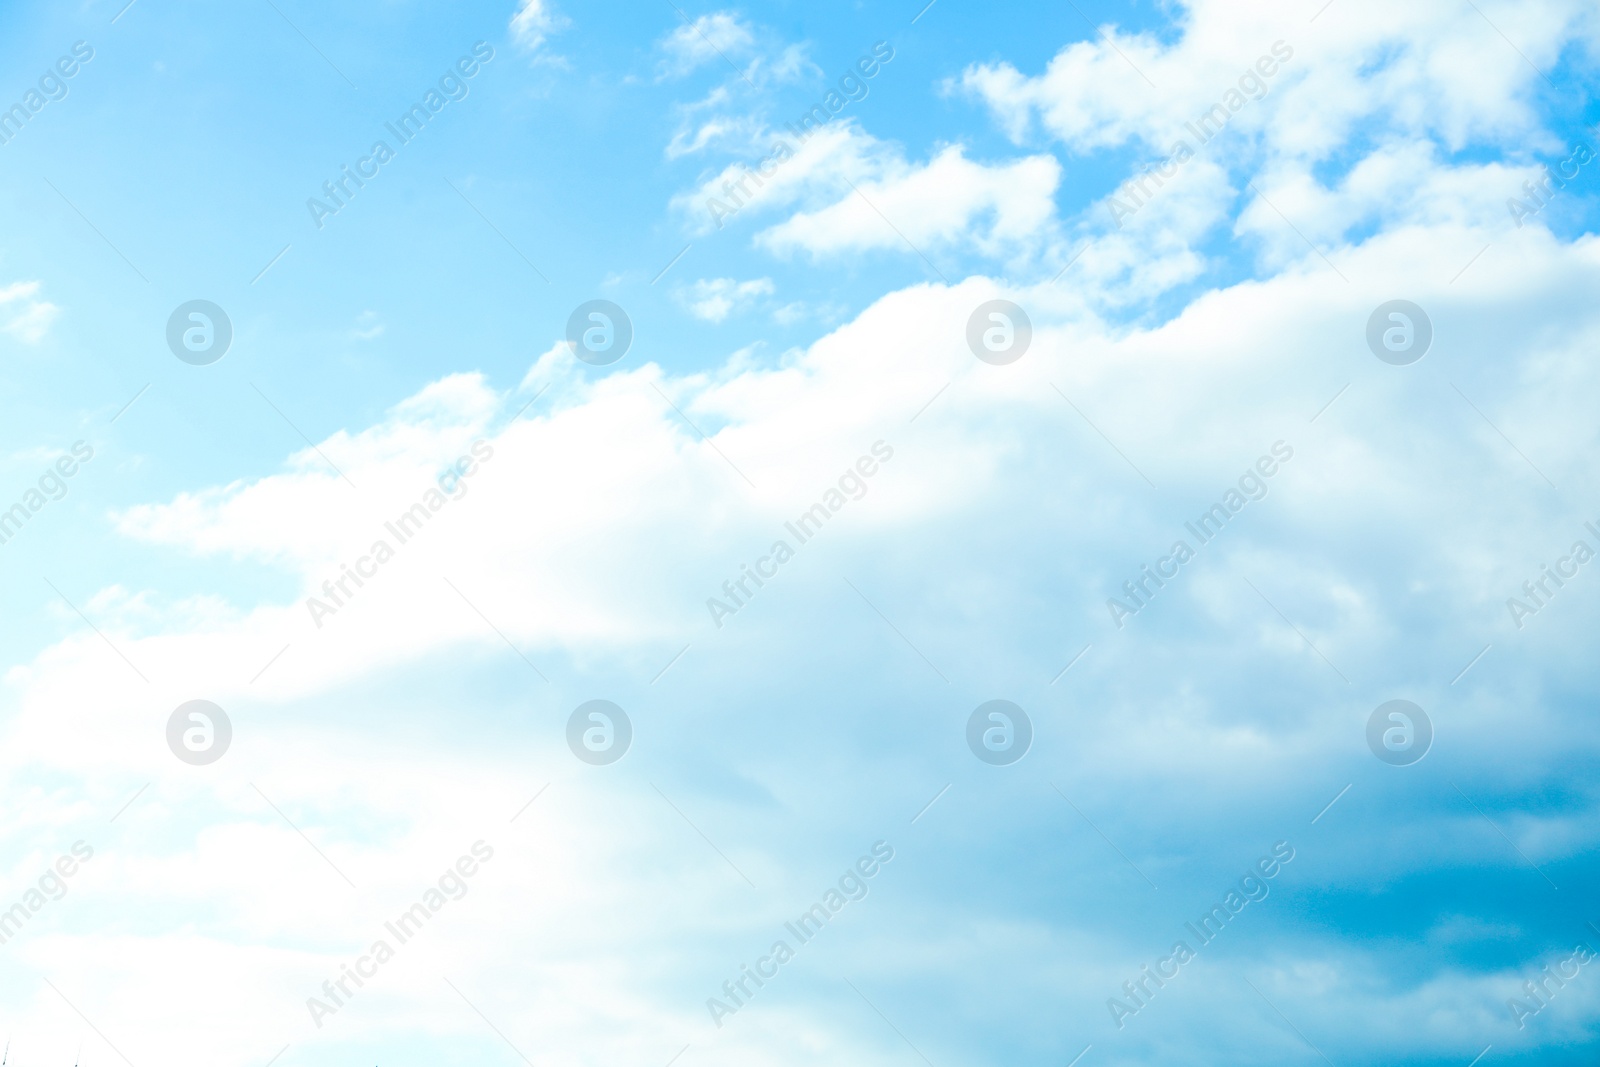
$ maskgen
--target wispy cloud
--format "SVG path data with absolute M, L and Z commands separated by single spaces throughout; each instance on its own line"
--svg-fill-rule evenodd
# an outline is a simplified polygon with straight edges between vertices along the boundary
M 535 51 L 543 44 L 547 37 L 567 25 L 569 20 L 557 14 L 547 0 L 521 0 L 521 5 L 510 21 L 509 26 L 514 41 L 521 48 L 530 52 Z
M 735 58 L 749 50 L 755 43 L 753 28 L 735 13 L 724 11 L 702 16 L 679 26 L 662 42 L 661 47 L 666 56 L 664 71 L 669 75 L 682 76 L 707 63 L 734 63 Z
M 0 289 L 0 330 L 26 343 L 33 344 L 41 340 L 59 315 L 61 309 L 53 303 L 37 297 L 42 285 L 37 281 L 13 283 Z
M 770 279 L 764 278 L 741 282 L 731 278 L 700 279 L 679 294 L 693 316 L 708 322 L 719 323 L 727 319 L 730 314 L 748 307 L 761 297 L 773 294 L 776 289 Z

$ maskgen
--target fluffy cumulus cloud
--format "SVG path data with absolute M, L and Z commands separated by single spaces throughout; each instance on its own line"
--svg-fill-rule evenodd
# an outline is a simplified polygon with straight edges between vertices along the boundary
M 274 465 L 119 507 L 109 518 L 126 552 L 250 575 L 246 593 L 196 601 L 135 582 L 60 612 L 58 639 L 5 674 L 0 752 L 10 897 L 28 912 L 0 981 L 14 1034 L 38 1044 L 84 1019 L 132 1063 L 284 1062 L 317 1065 L 418 1055 L 608 1063 L 905 1064 L 912 1048 L 930 1062 L 1111 1064 L 1468 1063 L 1483 1050 L 1531 1064 L 1598 1040 L 1600 979 L 1592 962 L 1536 999 L 1525 986 L 1599 939 L 1584 895 L 1596 876 L 1592 633 L 1600 620 L 1599 313 L 1600 241 L 1503 218 L 1532 161 L 1509 146 L 1516 122 L 1540 123 L 1539 76 L 1469 9 L 1337 0 L 1317 17 L 1264 4 L 1193 3 L 1164 37 L 1109 29 L 1028 74 L 1002 63 L 969 68 L 962 80 L 1025 148 L 1008 160 L 941 145 L 916 161 L 850 123 L 829 124 L 740 199 L 756 251 L 826 258 L 909 244 L 989 268 L 877 294 L 846 322 L 768 363 L 743 354 L 673 374 L 642 351 L 605 370 L 580 363 L 555 337 L 513 386 L 466 368 Z M 1061 148 L 1170 150 L 1172 131 L 1219 102 L 1251 154 L 1195 155 L 1120 226 L 1057 213 Z M 1580 63 L 1592 13 L 1549 0 L 1515 23 L 1531 64 Z M 1372 709 L 1399 697 L 1426 708 L 1436 735 L 1422 763 L 1393 767 L 1368 748 Z M 218 763 L 191 767 L 167 751 L 172 709 L 201 697 L 228 710 L 234 740 Z M 1026 709 L 1032 748 L 1010 767 L 980 761 L 968 717 L 996 697 Z M 1432 336 L 1421 361 L 1395 366 L 1370 347 L 1374 312 L 1396 298 L 1424 309 Z M 584 762 L 580 703 L 614 700 L 631 718 L 631 749 L 608 767 Z M 1032 327 L 1015 362 L 977 359 L 969 338 L 997 299 L 1023 307 Z M 680 291 L 692 313 L 717 322 L 776 287 L 722 276 Z M 1229 87 L 1292 30 L 1294 52 L 1263 96 L 1229 109 Z M 1251 271 L 1210 284 L 1208 234 L 1248 247 Z M 676 205 L 694 213 L 741 173 L 730 167 Z M 58 886 L 40 879 L 80 840 L 91 851 Z M 1186 286 L 1185 298 L 1157 317 L 1137 302 Z
M 990 107 L 1003 129 L 1018 142 L 1040 133 L 1082 150 L 1136 141 L 1163 150 L 1187 119 L 1196 118 L 1233 91 L 1257 102 L 1272 96 L 1274 102 L 1246 113 L 1239 102 L 1224 105 L 1264 136 L 1275 151 L 1316 159 L 1340 151 L 1369 119 L 1413 136 L 1437 137 L 1452 148 L 1483 141 L 1512 143 L 1539 126 L 1539 99 L 1546 86 L 1539 71 L 1552 69 L 1567 55 L 1593 50 L 1600 28 L 1593 7 L 1571 0 L 1546 0 L 1521 10 L 1491 5 L 1469 20 L 1448 4 L 1422 3 L 1377 19 L 1380 5 L 1360 0 L 1332 5 L 1311 22 L 1300 8 L 1198 0 L 1184 7 L 1173 35 L 1131 34 L 1108 26 L 1105 38 L 1065 46 L 1037 75 L 1025 75 L 1007 61 L 969 66 L 960 82 Z M 1496 27 L 1517 31 L 1512 45 Z M 1301 121 L 1271 121 L 1279 115 Z
M 1041 154 L 1006 162 L 985 163 L 969 158 L 962 145 L 943 146 L 924 162 L 908 160 L 900 146 L 879 140 L 848 119 L 817 128 L 798 140 L 788 130 L 764 135 L 774 148 L 757 166 L 733 162 L 674 202 L 693 229 L 706 232 L 749 221 L 763 225 L 755 237 L 756 244 L 783 257 L 799 253 L 815 260 L 886 248 L 917 256 L 920 249 L 957 250 L 1009 261 L 1037 255 L 1056 235 L 1055 196 L 1062 170 L 1054 156 Z M 771 221 L 774 213 L 786 213 L 782 221 Z
M 1484 7 L 1465 20 L 1451 4 L 1415 4 L 1396 14 L 1362 2 L 1330 5 L 1309 19 L 1297 8 L 1199 1 L 1185 6 L 1171 36 L 1102 27 L 1103 37 L 1066 46 L 1038 72 L 1029 75 L 1007 61 L 974 64 L 950 84 L 986 104 L 998 126 L 1018 144 L 1053 143 L 1078 156 L 1129 149 L 1141 157 L 1131 172 L 1072 221 L 1082 237 L 1094 241 L 1084 257 L 1081 282 L 1117 307 L 1157 298 L 1206 274 L 1203 248 L 1230 225 L 1264 251 L 1265 264 L 1275 270 L 1310 244 L 1325 252 L 1374 228 L 1468 220 L 1501 232 L 1516 227 L 1506 201 L 1540 178 L 1539 159 L 1562 151 L 1565 140 L 1542 121 L 1551 86 L 1548 73 L 1565 63 L 1590 70 L 1600 41 L 1600 21 L 1591 4 L 1554 0 L 1523 9 Z

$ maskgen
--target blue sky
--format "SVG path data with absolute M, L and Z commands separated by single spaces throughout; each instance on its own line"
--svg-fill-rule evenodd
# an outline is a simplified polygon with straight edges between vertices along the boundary
M 267 1063 L 436 1062 L 1018 1064 L 1586 1064 L 1600 1043 L 1600 977 L 1574 951 L 1598 951 L 1593 634 L 1600 605 L 1600 497 L 1595 452 L 1599 20 L 1584 3 L 1238 3 L 628 5 L 547 0 L 329 8 L 278 0 L 233 5 L 96 2 L 0 13 L 0 106 L 28 111 L 0 153 L 7 222 L 0 230 L 0 510 L 22 507 L 1 549 L 0 920 L 17 903 L 21 930 L 0 943 L 0 1018 L 18 1063 Z M 634 341 L 615 363 L 582 363 L 564 339 L 573 309 L 599 299 L 624 308 Z M 194 366 L 168 348 L 168 318 L 195 299 L 220 306 L 233 332 L 222 359 Z M 1033 738 L 1021 758 L 996 765 L 968 747 L 968 717 L 996 698 L 1024 709 Z M 622 758 L 596 766 L 569 744 L 569 720 L 588 700 L 614 701 L 632 725 Z M 1424 709 L 1433 737 L 1420 761 L 1397 763 L 1367 740 L 1375 708 L 1400 699 Z M 232 741 L 204 765 L 168 745 L 176 708 L 198 699 L 224 709 Z M 1367 328 L 1395 300 L 1427 317 L 1433 340 L 1418 361 L 1380 359 Z M 1032 340 L 1015 362 L 985 361 L 967 340 L 995 300 L 1026 313 Z M 893 853 L 811 941 L 786 931 L 873 848 Z M 306 202 L 383 140 L 395 153 L 321 226 Z M 386 129 L 477 48 L 477 67 L 408 143 Z M 1254 868 L 1263 890 L 1207 945 L 1187 931 Z M 783 139 L 785 156 L 718 227 L 706 207 Z M 864 68 L 861 89 L 801 145 L 783 130 Z M 754 993 L 723 990 L 783 939 L 797 951 Z M 1195 953 L 1155 992 L 1125 989 L 1184 940 Z M 394 949 L 362 986 L 323 992 L 382 939 Z M 384 926 L 422 900 L 428 925 L 403 945 Z M 1227 522 L 1205 545 L 1189 527 L 1221 501 Z M 1202 146 L 1188 126 L 1218 106 L 1224 130 Z M 803 542 L 788 527 L 820 503 L 827 521 Z M 419 505 L 426 523 L 402 541 L 390 527 Z M 78 47 L 73 76 L 39 83 Z M 441 876 L 462 894 L 433 909 Z

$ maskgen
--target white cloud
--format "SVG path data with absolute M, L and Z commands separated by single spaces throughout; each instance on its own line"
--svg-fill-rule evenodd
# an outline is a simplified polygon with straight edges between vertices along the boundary
M 637 358 L 599 372 L 555 342 L 508 393 L 475 372 L 442 376 L 371 423 L 336 432 L 271 471 L 193 487 L 118 510 L 116 533 L 204 576 L 246 575 L 226 597 L 165 595 L 152 568 L 58 578 L 99 631 L 60 606 L 61 637 L 5 674 L 0 732 L 0 851 L 18 888 L 79 835 L 98 849 L 78 880 L 5 947 L 18 971 L 10 1024 L 35 1048 L 83 1025 L 66 997 L 137 1063 L 259 1062 L 288 1042 L 308 1067 L 438 1042 L 464 1057 L 503 1040 L 573 1064 L 664 1063 L 676 1053 L 778 1067 L 838 1058 L 872 1067 L 905 1062 L 905 1048 L 859 1000 L 871 995 L 934 1062 L 1013 1063 L 1074 1055 L 1084 1044 L 1126 1063 L 1282 1062 L 1305 1051 L 1271 1011 L 1238 1009 L 1246 977 L 1341 1063 L 1474 1055 L 1556 927 L 1505 919 L 1505 892 L 1483 905 L 1503 945 L 1453 951 L 1418 871 L 1545 889 L 1517 858 L 1579 872 L 1600 825 L 1565 769 L 1593 765 L 1593 635 L 1600 618 L 1594 562 L 1519 631 L 1505 602 L 1582 531 L 1577 505 L 1597 500 L 1600 245 L 1498 217 L 1527 174 L 1523 161 L 1451 163 L 1451 131 L 1490 139 L 1519 105 L 1438 104 L 1439 128 L 1349 139 L 1373 106 L 1409 122 L 1504 43 L 1458 11 L 1431 68 L 1402 48 L 1355 81 L 1299 46 L 1330 92 L 1271 95 L 1237 121 L 1262 124 L 1260 157 L 1196 157 L 1120 230 L 1099 221 L 1063 283 L 919 285 L 875 297 L 858 316 L 777 360 L 692 358 L 683 374 Z M 1050 235 L 1060 167 L 1044 155 L 983 165 L 952 146 L 919 163 L 849 125 L 831 124 L 742 199 L 769 247 L 829 257 L 899 239 L 850 203 L 848 177 L 919 244 L 1004 251 Z M 1166 150 L 1137 71 L 1099 43 L 1068 48 L 1063 86 L 984 73 L 1007 129 Z M 1248 859 L 1282 833 L 1305 854 L 1226 935 L 1228 943 L 1118 1032 L 1103 1004 L 1214 897 L 1212 867 Z M 721 1030 L 703 1005 L 876 836 L 902 851 L 859 904 Z M 1128 61 L 1198 103 L 1273 8 L 1207 2 L 1190 8 L 1181 46 L 1117 34 Z M 320 1031 L 304 1004 L 478 837 L 497 858 Z M 1105 605 L 1277 440 L 1294 460 L 1122 629 Z M 1373 764 L 1360 729 L 1375 700 L 1402 693 L 1438 710 L 1439 752 L 1415 774 Z M 1106 313 L 1203 276 L 1205 237 L 1222 230 L 1260 249 L 1261 276 L 1212 288 L 1152 321 L 1107 322 Z M 1034 751 L 1016 768 L 977 767 L 960 730 L 975 702 L 999 693 L 1037 709 Z M 202 695 L 235 714 L 235 749 L 209 769 L 179 765 L 161 739 L 170 709 Z M 579 765 L 562 736 L 572 707 L 602 695 L 635 714 L 635 750 L 608 769 Z M 705 606 L 833 487 L 841 507 L 719 627 Z M 1368 315 L 1401 294 L 1432 316 L 1435 347 L 1421 364 L 1393 368 L 1365 351 Z M 1384 16 L 1424 33 L 1440 8 L 1335 2 L 1308 32 L 1348 62 Z M 1001 296 L 1029 310 L 1032 347 L 1006 368 L 978 362 L 965 341 L 973 310 Z M 1538 1020 L 1542 1041 L 1581 1044 L 1600 994 L 1576 982 Z M 361 583 L 346 576 L 419 500 L 430 517 Z M 1532 3 L 1524 46 L 1543 64 L 1562 4 Z M 880 439 L 894 449 L 857 498 L 841 478 Z M 718 277 L 684 294 L 731 315 L 744 282 Z M 305 600 L 345 583 L 334 616 L 313 622 Z M 462 483 L 446 471 L 479 442 L 494 449 Z M 1392 937 L 1397 900 L 1430 941 Z M 1355 144 L 1355 160 L 1331 176 L 1312 162 Z M 695 212 L 738 170 L 682 199 Z M 1314 828 L 1307 820 L 1349 782 L 1350 795 Z M 1129 865 L 1162 883 L 1156 899 Z
M 1078 231 L 1074 278 L 1110 308 L 1143 303 L 1200 277 L 1211 264 L 1201 248 L 1208 237 L 1229 228 L 1253 238 L 1265 269 L 1276 269 L 1307 252 L 1302 233 L 1335 262 L 1350 234 L 1390 226 L 1450 221 L 1509 229 L 1505 202 L 1534 171 L 1509 174 L 1504 163 L 1456 162 L 1449 157 L 1469 143 L 1498 148 L 1512 161 L 1525 160 L 1533 147 L 1558 148 L 1562 143 L 1542 128 L 1537 111 L 1546 84 L 1534 65 L 1551 69 L 1565 48 L 1600 44 L 1600 14 L 1579 0 L 1545 0 L 1530 8 L 1513 47 L 1482 17 L 1462 21 L 1453 3 L 1418 3 L 1394 13 L 1360 1 L 1334 5 L 1310 24 L 1280 5 L 1199 0 L 1188 5 L 1171 41 L 1107 27 L 1107 36 L 1066 46 L 1034 77 L 1004 62 L 973 65 L 959 85 L 986 103 L 998 125 L 1019 145 L 1041 133 L 1079 155 L 1132 145 L 1152 164 L 1161 163 L 1181 144 L 1195 155 L 1164 182 L 1151 183 L 1141 162 L 1123 185 L 1090 205 L 1069 227 Z M 1207 113 L 1226 119 L 1222 134 L 1210 138 L 1196 131 Z M 1133 221 L 1114 219 L 1112 196 L 1139 209 Z M 1070 250 L 1062 247 L 1053 257 L 1064 266 Z M 1497 22 L 1509 12 L 1488 12 Z
M 991 164 L 970 160 L 961 145 L 946 146 L 925 163 L 908 161 L 899 146 L 873 138 L 850 119 L 818 127 L 801 143 L 785 130 L 759 139 L 785 147 L 766 157 L 765 165 L 731 164 L 673 202 L 693 227 L 706 232 L 787 209 L 791 216 L 757 234 L 756 243 L 783 255 L 799 251 L 818 257 L 884 248 L 916 255 L 906 242 L 927 250 L 956 248 L 995 257 L 1027 256 L 1056 239 L 1054 195 L 1062 173 L 1059 163 L 1048 154 Z
M 1519 46 L 1527 60 L 1483 19 L 1462 20 L 1455 5 L 1443 2 L 1414 3 L 1397 12 L 1357 0 L 1307 23 L 1298 11 L 1267 3 L 1196 0 L 1186 5 L 1180 35 L 1170 43 L 1109 27 L 1108 39 L 1076 42 L 1062 49 L 1038 76 L 1025 76 L 1007 62 L 973 65 L 960 83 L 990 107 L 998 123 L 1020 143 L 1037 124 L 1049 135 L 1080 151 L 1140 141 L 1146 148 L 1164 152 L 1184 127 L 1233 89 L 1246 77 L 1266 84 L 1266 100 L 1249 106 L 1248 122 L 1278 151 L 1318 159 L 1346 144 L 1358 122 L 1375 120 L 1411 135 L 1437 136 L 1455 148 L 1470 138 L 1498 141 L 1517 139 L 1538 122 L 1533 106 L 1545 84 L 1529 62 L 1550 68 L 1563 48 L 1576 39 L 1594 43 L 1600 20 L 1583 0 L 1542 0 L 1518 18 Z
M 585 1062 L 641 1061 L 700 1040 L 778 1067 L 813 1058 L 775 1039 L 805 1019 L 817 1048 L 864 1042 L 874 1065 L 901 1056 L 871 1036 L 876 1018 L 818 1009 L 813 976 L 785 971 L 780 993 L 716 1031 L 702 1004 L 884 826 L 903 825 L 948 776 L 966 703 L 1008 678 L 1035 706 L 1050 707 L 1049 679 L 1087 642 L 1072 698 L 1098 710 L 1040 730 L 1032 760 L 1127 825 L 1106 827 L 1156 878 L 1193 865 L 1183 843 L 1272 809 L 1315 812 L 1306 784 L 1342 775 L 1364 711 L 1317 655 L 1369 677 L 1414 677 L 1419 699 L 1450 702 L 1452 770 L 1464 784 L 1509 762 L 1569 757 L 1574 729 L 1527 710 L 1508 733 L 1502 707 L 1536 708 L 1539 679 L 1590 663 L 1596 600 L 1574 596 L 1540 618 L 1537 645 L 1505 623 L 1504 602 L 1571 520 L 1562 501 L 1433 374 L 1398 372 L 1361 351 L 1370 308 L 1400 290 L 1430 309 L 1452 379 L 1575 499 L 1594 499 L 1599 320 L 1584 296 L 1600 283 L 1600 244 L 1562 245 L 1535 229 L 1450 284 L 1481 235 L 1446 223 L 1381 235 L 1346 253 L 1347 287 L 1307 255 L 1275 277 L 1210 293 L 1159 327 L 1108 329 L 1067 286 L 1004 289 L 985 279 L 894 292 L 776 367 L 740 363 L 680 377 L 649 363 L 597 376 L 553 344 L 523 387 L 551 387 L 532 408 L 465 373 L 432 383 L 378 421 L 317 442 L 359 490 L 307 451 L 279 471 L 125 510 L 122 534 L 279 575 L 282 589 L 222 608 L 115 590 L 82 599 L 105 639 L 62 612 L 66 636 L 8 675 L 0 768 L 16 788 L 11 833 L 35 841 L 99 834 L 81 882 L 7 950 L 56 984 L 132 1057 L 188 1067 L 294 1043 L 315 1063 L 388 1033 L 482 1040 L 482 1021 L 441 984 L 441 974 L 509 1034 Z M 863 905 L 872 937 L 807 954 L 883 983 L 1012 945 L 1013 969 L 1089 1027 L 1125 973 L 1105 961 L 1149 955 L 1148 921 L 1126 936 L 1093 907 L 1043 919 L 985 912 L 981 931 L 928 941 L 927 929 L 972 930 L 973 903 L 914 873 L 948 851 L 969 866 L 999 821 L 1029 840 L 1062 832 L 1055 809 L 1020 805 L 989 778 L 966 779 L 914 829 Z M 1103 600 L 1277 438 L 1292 442 L 1296 457 L 1195 567 L 1120 632 L 1108 624 Z M 495 846 L 496 859 L 319 1032 L 303 1004 L 478 837 Z M 720 630 L 703 605 L 880 438 L 895 456 Z M 1325 819 L 1315 847 L 1363 849 L 1362 888 L 1481 855 L 1483 826 L 1398 806 L 1389 832 L 1414 835 L 1391 857 Z M 305 608 L 481 438 L 494 455 L 318 629 Z M 591 695 L 615 695 L 636 712 L 638 753 L 602 774 L 564 751 L 564 715 Z M 235 713 L 236 748 L 212 769 L 182 767 L 161 746 L 166 714 L 200 694 Z M 963 338 L 971 310 L 997 295 L 1025 304 L 1036 329 L 1025 359 L 1004 369 L 977 362 Z M 1592 823 L 1527 812 L 1505 826 L 1538 863 L 1592 849 Z M 1016 1020 L 1016 1007 L 975 996 L 992 976 L 974 963 L 919 991 L 930 1012 Z M 1293 1005 L 1320 1026 L 1368 1000 L 1314 944 L 1292 948 L 1336 1006 Z M 1448 681 L 1490 637 L 1519 650 L 1460 694 Z M 1394 995 L 1447 1004 L 1464 983 L 1432 964 Z M 17 1024 L 32 1034 L 75 1018 L 41 985 Z M 1200 984 L 1168 990 L 1175 1026 L 1218 1007 Z M 844 583 L 847 578 L 951 681 L 948 689 Z M 1054 980 L 1063 952 L 1028 953 L 1044 940 L 1087 956 L 1079 978 Z M 653 789 L 658 788 L 763 891 L 754 894 Z M 938 1030 L 917 1040 L 954 1063 L 965 1038 Z M 349 887 L 260 796 L 269 797 L 358 888 Z M 53 855 L 16 852 L 16 883 Z M 1246 579 L 1280 606 L 1318 650 L 1259 601 Z M 1053 1014 L 1027 1032 L 1042 1043 L 1060 1035 Z M 1528 321 L 1549 324 L 1538 338 L 1506 343 Z M 194 972 L 207 976 L 195 997 L 171 997 Z M 1349 382 L 1345 397 L 1314 425 L 1307 418 Z M 464 679 L 483 673 L 496 683 L 463 697 Z M 105 820 L 150 782 L 112 831 Z M 1167 490 L 1149 494 L 1130 461 Z
M 822 126 L 797 146 L 788 131 L 776 132 L 763 129 L 756 142 L 784 147 L 766 156 L 765 174 L 744 162 L 730 164 L 692 190 L 674 198 L 673 205 L 696 231 L 705 232 L 726 226 L 728 214 L 743 219 L 802 203 L 820 205 L 844 187 L 844 177 L 854 181 L 874 169 L 873 156 L 889 154 L 893 149 L 864 133 L 850 120 Z
M 773 294 L 775 289 L 770 279 L 764 278 L 741 282 L 731 278 L 701 279 L 679 295 L 694 316 L 708 322 L 721 323 L 732 313 L 747 308 L 759 297 Z
M 556 14 L 546 0 L 520 0 L 520 6 L 510 21 L 509 27 L 514 40 L 523 50 L 532 51 L 538 49 L 548 36 L 566 25 L 568 20 Z
M 762 128 L 758 120 L 750 117 L 728 116 L 724 115 L 711 118 L 693 127 L 680 129 L 669 142 L 665 150 L 666 159 L 675 159 L 703 151 L 709 147 L 720 144 L 732 144 L 742 149 L 755 140 Z
M 59 315 L 60 308 L 46 300 L 37 297 L 42 285 L 37 281 L 13 283 L 0 289 L 0 330 L 26 343 L 33 344 L 41 340 Z
M 737 83 L 724 82 L 713 87 L 702 100 L 676 105 L 681 120 L 665 150 L 667 159 L 675 159 L 716 145 L 741 154 L 771 140 L 761 104 L 751 102 L 755 85 L 765 89 L 776 83 L 793 82 L 822 72 L 809 60 L 805 44 L 786 45 L 773 58 L 756 48 L 752 31 L 736 20 L 729 24 L 703 27 L 726 42 L 732 51 L 723 54 L 752 53 Z M 695 28 L 708 21 L 704 18 L 692 26 L 681 27 L 663 46 L 672 57 L 663 70 L 679 75 L 715 55 Z M 737 91 L 730 91 L 730 84 L 737 85 Z
M 991 374 L 965 348 L 966 315 L 995 289 L 983 280 L 892 293 L 782 366 L 672 378 L 652 364 L 590 380 L 559 344 L 541 357 L 524 386 L 552 389 L 523 420 L 499 423 L 520 401 L 494 393 L 474 374 L 434 382 L 376 426 L 331 436 L 317 446 L 361 488 L 354 492 L 310 449 L 271 477 L 193 492 L 122 513 L 122 532 L 191 551 L 263 560 L 291 570 L 306 596 L 362 553 L 478 437 L 492 442 L 496 455 L 387 572 L 319 631 L 299 601 L 258 609 L 249 626 L 300 632 L 299 664 L 263 686 L 315 686 L 444 644 L 479 640 L 473 614 L 458 615 L 438 572 L 497 601 L 489 617 L 530 649 L 669 642 L 700 625 L 701 582 L 715 575 L 822 485 L 838 460 L 901 423 L 944 386 L 957 381 L 916 423 L 940 431 L 906 452 L 895 489 L 878 495 L 864 523 L 905 525 L 984 508 L 1013 435 L 992 436 L 996 423 L 1053 425 L 1072 413 L 1044 383 L 1051 380 L 1070 395 L 1091 393 L 1095 423 L 1165 482 L 1207 484 L 1235 464 L 1236 450 L 1280 433 L 1278 411 L 1318 406 L 1347 379 L 1305 382 L 1276 374 L 1284 337 L 1294 337 L 1299 361 L 1348 366 L 1369 309 L 1398 287 L 1430 307 L 1462 345 L 1471 337 L 1492 368 L 1503 328 L 1482 329 L 1527 304 L 1547 305 L 1600 272 L 1594 241 L 1565 250 L 1540 230 L 1449 284 L 1482 243 L 1474 231 L 1443 227 L 1402 231 L 1348 251 L 1349 290 L 1308 252 L 1278 278 L 1209 294 L 1167 325 L 1123 334 L 1107 331 L 1065 286 L 1016 291 L 1036 319 L 1034 347 L 1012 375 Z M 1556 358 L 1570 345 L 1581 349 L 1594 325 L 1580 317 L 1550 343 L 1524 396 L 1495 403 L 1494 421 L 1558 480 L 1582 482 L 1588 438 L 1556 432 L 1594 368 Z M 1355 427 L 1319 421 L 1318 445 L 1356 465 L 1333 482 L 1306 487 L 1304 522 L 1383 509 L 1397 477 L 1362 435 L 1394 417 L 1395 386 L 1362 362 L 1372 385 Z M 1518 500 L 1538 490 L 1514 454 L 1489 454 L 1506 463 L 1493 490 Z M 663 571 L 641 545 L 666 539 L 683 548 L 679 564 Z M 707 294 L 765 291 L 768 283 L 718 279 L 704 284 Z M 1254 400 L 1269 386 L 1274 400 L 1248 409 L 1217 399 L 1246 384 Z M 1129 473 L 1109 450 L 1095 478 L 1114 486 Z M 703 445 L 656 392 L 657 387 L 711 436 Z M 240 662 L 219 668 L 219 678 L 248 666 L 259 645 L 245 641 Z M 1447 513 L 1455 490 L 1442 486 L 1434 511 Z M 161 644 L 135 643 L 141 654 L 166 657 Z M 1007 474 L 1025 494 L 1033 472 Z M 691 505 L 682 493 L 690 488 L 715 500 Z M 1126 552 L 1121 534 L 1096 551 Z M 1330 640 L 1362 642 L 1360 628 Z M 760 487 L 752 492 L 728 460 Z M 1103 613 L 1091 596 L 1084 617 Z
M 876 178 L 861 182 L 828 207 L 800 213 L 758 235 L 758 242 L 777 252 L 804 251 L 816 256 L 881 249 L 964 246 L 995 257 L 1047 238 L 1055 214 L 1054 195 L 1061 176 L 1060 164 L 1050 155 L 1031 156 L 1011 163 L 990 165 L 969 160 L 960 146 L 948 146 L 922 166 L 891 158 L 883 161 Z
M 734 56 L 749 50 L 755 43 L 753 29 L 734 12 L 724 11 L 702 16 L 677 28 L 660 45 L 667 56 L 667 71 L 674 75 L 683 75 L 707 63 L 732 62 Z
M 808 46 L 804 43 L 788 45 L 770 62 L 759 56 L 753 61 L 749 73 L 754 80 L 768 73 L 777 82 L 792 82 L 808 76 L 821 76 L 822 70 L 810 59 Z

